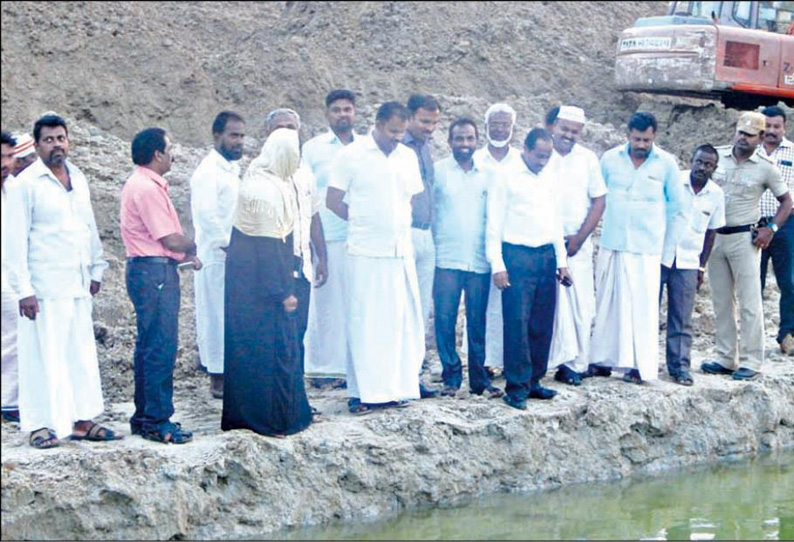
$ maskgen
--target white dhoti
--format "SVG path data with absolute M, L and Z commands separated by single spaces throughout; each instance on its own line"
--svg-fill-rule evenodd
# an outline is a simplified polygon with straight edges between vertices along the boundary
M 304 338 L 305 354 L 305 375 L 315 377 L 346 377 L 349 354 L 347 335 L 345 326 L 346 316 L 345 302 L 346 298 L 346 247 L 344 241 L 327 243 L 327 254 L 328 276 L 327 282 L 321 288 L 313 288 L 310 298 L 307 330 Z
M 224 303 L 225 281 L 225 262 L 211 262 L 203 267 L 200 272 L 194 273 L 196 328 L 197 343 L 201 365 L 205 367 L 210 374 L 223 374 L 224 370 Z
M 659 361 L 658 357 L 660 256 L 613 251 L 601 248 L 596 267 L 596 313 L 591 352 L 591 362 L 607 367 L 626 369 L 638 369 L 643 380 L 654 380 L 658 378 Z
M 90 420 L 103 412 L 102 390 L 93 330 L 91 298 L 86 298 L 38 300 L 40 311 L 33 322 L 26 318 L 19 318 L 18 339 L 19 358 L 25 361 L 19 365 L 19 403 L 22 431 L 29 432 L 45 427 L 54 430 L 59 439 L 71 435 L 73 423 L 79 420 Z
M 0 332 L 2 340 L 0 354 L 2 361 L 2 410 L 18 410 L 18 367 L 17 344 L 17 333 L 19 314 L 17 295 L 9 292 L 2 292 L 2 328 Z
M 415 265 L 412 257 L 396 258 L 378 258 L 348 255 L 347 260 L 348 315 L 347 328 L 353 370 L 348 372 L 348 392 L 351 397 L 359 397 L 363 403 L 380 403 L 399 400 L 419 398 L 419 373 L 425 352 L 423 319 Z
M 557 283 L 558 293 L 553 332 L 548 367 L 552 369 L 565 364 L 574 371 L 581 372 L 587 370 L 590 357 L 591 328 L 595 313 L 595 298 L 592 242 L 588 239 L 575 256 L 568 258 L 568 270 L 572 277 L 573 283 L 569 288 Z
M 503 354 L 504 345 L 503 338 L 502 297 L 502 292 L 494 285 L 492 280 L 490 287 L 488 303 L 486 315 L 486 351 L 485 366 L 500 369 L 504 367 Z

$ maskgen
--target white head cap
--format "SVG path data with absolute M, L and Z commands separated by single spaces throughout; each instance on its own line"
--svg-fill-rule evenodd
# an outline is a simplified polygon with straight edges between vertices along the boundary
M 487 126 L 490 116 L 495 113 L 505 113 L 509 114 L 511 118 L 511 122 L 514 124 L 516 120 L 516 111 L 512 107 L 505 103 L 496 103 L 491 105 L 488 109 L 485 114 L 485 123 Z
M 24 133 L 19 135 L 15 136 L 16 142 L 16 146 L 14 147 L 13 154 L 15 158 L 22 158 L 27 156 L 36 152 L 34 146 L 34 140 L 28 133 Z
M 564 105 L 560 107 L 557 119 L 561 119 L 582 124 L 585 124 L 586 120 L 585 114 L 582 108 L 571 106 L 566 106 Z

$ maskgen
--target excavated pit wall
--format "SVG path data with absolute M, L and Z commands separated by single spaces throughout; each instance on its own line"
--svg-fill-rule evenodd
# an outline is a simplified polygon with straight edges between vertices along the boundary
M 267 438 L 245 431 L 222 433 L 216 429 L 200 434 L 192 444 L 165 446 L 134 437 L 110 444 L 70 443 L 58 449 L 32 454 L 21 442 L 2 452 L 2 539 L 105 538 L 138 539 L 226 538 L 249 537 L 289 527 L 371 519 L 421 505 L 446 504 L 495 492 L 520 491 L 615 478 L 794 447 L 794 364 L 781 358 L 760 381 L 745 383 L 697 374 L 694 388 L 684 388 L 663 380 L 639 387 L 613 379 L 589 379 L 581 388 L 557 387 L 561 394 L 551 403 L 531 401 L 529 411 L 512 410 L 499 401 L 473 397 L 418 402 L 405 409 L 377 412 L 361 418 L 344 413 L 343 396 L 319 398 L 324 420 L 303 433 L 283 440 Z M 24 439 L 24 435 L 5 435 L 4 442 Z

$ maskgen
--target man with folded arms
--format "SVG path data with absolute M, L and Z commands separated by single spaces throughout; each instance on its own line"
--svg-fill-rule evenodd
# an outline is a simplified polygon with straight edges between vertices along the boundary
M 708 269 L 716 322 L 716 347 L 718 359 L 701 364 L 701 369 L 708 374 L 730 374 L 735 380 L 748 380 L 756 378 L 761 371 L 764 358 L 764 319 L 759 274 L 761 250 L 767 248 L 780 227 L 784 226 L 792 207 L 792 200 L 787 188 L 774 164 L 754 151 L 764 138 L 766 119 L 762 113 L 746 112 L 739 117 L 732 146 L 718 147 L 719 161 L 713 179 L 724 190 L 726 226 L 718 230 Z M 771 222 L 756 230 L 755 225 L 759 219 L 759 199 L 768 188 L 781 204 Z M 741 352 L 736 322 L 736 299 L 739 305 L 741 337 Z

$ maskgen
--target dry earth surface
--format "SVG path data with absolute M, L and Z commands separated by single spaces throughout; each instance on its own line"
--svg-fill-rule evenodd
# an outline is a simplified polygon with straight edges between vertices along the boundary
M 169 176 L 171 194 L 187 232 L 191 232 L 188 178 L 208 148 L 211 119 L 222 109 L 237 109 L 249 119 L 245 165 L 261 146 L 264 115 L 275 106 L 290 106 L 302 114 L 306 139 L 325 129 L 321 102 L 328 89 L 348 86 L 360 96 L 357 130 L 365 131 L 379 103 L 421 91 L 437 94 L 444 110 L 434 145 L 437 159 L 449 153 L 444 136 L 451 119 L 465 113 L 480 119 L 490 103 L 506 100 L 519 111 L 515 145 L 552 104 L 579 103 L 589 114 L 583 143 L 598 153 L 624 141 L 625 119 L 638 108 L 655 112 L 660 122 L 658 143 L 675 154 L 683 167 L 698 143 L 728 144 L 738 113 L 711 102 L 619 94 L 611 81 L 617 33 L 638 17 L 664 13 L 667 2 L 482 2 L 476 3 L 354 2 L 180 3 L 3 2 L 2 7 L 2 128 L 26 131 L 43 111 L 54 110 L 70 119 L 72 159 L 89 177 L 96 217 L 110 267 L 95 303 L 96 333 L 107 411 L 101 420 L 124 432 L 132 408 L 135 319 L 123 282 L 124 254 L 118 229 L 119 189 L 131 170 L 129 140 L 140 128 L 158 124 L 175 135 L 177 160 Z M 794 446 L 794 363 L 777 351 L 778 295 L 771 273 L 765 303 L 768 364 L 763 379 L 747 384 L 697 374 L 694 388 L 679 388 L 665 379 L 638 389 L 613 379 L 589 380 L 576 390 L 549 383 L 561 392 L 555 401 L 522 412 L 463 392 L 454 399 L 421 401 L 404 410 L 357 418 L 347 415 L 343 390 L 310 390 L 310 401 L 323 412 L 320 422 L 299 435 L 280 442 L 247 432 L 220 433 L 220 403 L 209 396 L 207 376 L 197 371 L 191 274 L 183 273 L 179 352 L 175 377 L 176 419 L 197 433 L 194 444 L 167 447 L 133 437 L 111 444 L 70 443 L 53 451 L 34 451 L 14 425 L 2 424 L 2 538 L 208 538 L 253 535 L 287 526 L 371 517 L 419 504 L 452 502 L 461 497 L 600 479 Z M 713 312 L 706 283 L 695 308 L 694 367 L 713 352 Z M 434 350 L 424 379 L 437 382 L 441 368 Z

